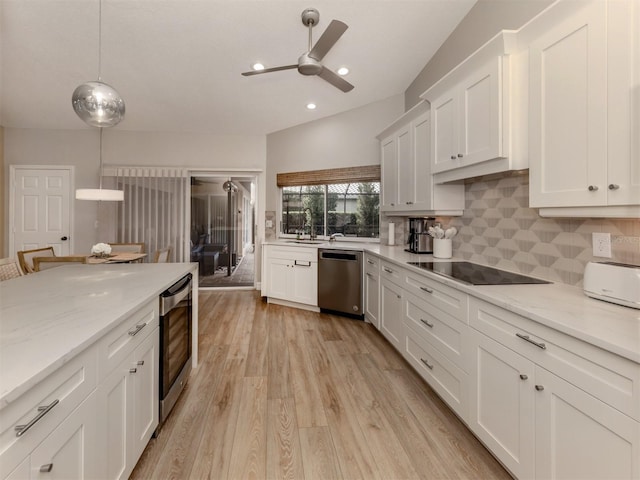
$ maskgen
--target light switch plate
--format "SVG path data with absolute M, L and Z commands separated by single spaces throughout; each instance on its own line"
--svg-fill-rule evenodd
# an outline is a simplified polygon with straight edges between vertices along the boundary
M 271 220 L 266 220 L 265 224 L 266 228 L 273 228 L 273 221 Z
M 594 232 L 592 234 L 593 256 L 599 257 L 610 258 L 612 257 L 611 246 L 611 233 L 598 233 Z

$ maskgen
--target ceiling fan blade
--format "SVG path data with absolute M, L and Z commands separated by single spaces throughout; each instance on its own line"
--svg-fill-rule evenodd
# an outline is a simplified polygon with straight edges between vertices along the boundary
M 285 70 L 293 69 L 297 69 L 298 68 L 298 64 L 294 64 L 296 65 L 290 65 L 277 67 L 267 68 L 267 69 L 251 71 L 242 73 L 243 76 L 249 76 L 278 71 Z
M 309 56 L 319 61 L 323 59 L 323 58 L 343 34 L 348 28 L 346 24 L 337 20 L 332 20 L 332 21 L 319 39 L 309 53 Z
M 324 67 L 318 75 L 320 77 L 334 86 L 346 93 L 352 90 L 354 86 L 332 71 L 325 67 Z

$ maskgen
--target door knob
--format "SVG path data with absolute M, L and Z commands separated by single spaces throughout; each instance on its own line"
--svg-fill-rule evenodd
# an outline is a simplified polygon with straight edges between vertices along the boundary
M 64 241 L 68 240 L 68 237 L 66 236 L 62 236 L 60 240 Z

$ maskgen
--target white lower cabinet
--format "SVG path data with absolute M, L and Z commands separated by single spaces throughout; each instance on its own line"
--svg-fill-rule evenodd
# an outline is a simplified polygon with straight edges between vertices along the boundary
M 263 249 L 263 278 L 262 295 L 272 299 L 282 300 L 317 307 L 318 286 L 317 279 L 318 273 L 317 248 L 295 247 L 288 247 L 276 245 L 265 245 Z
M 380 331 L 385 337 L 398 351 L 402 351 L 404 339 L 402 288 L 396 284 L 385 278 L 381 278 L 380 285 Z
M 380 331 L 380 276 L 379 267 L 380 263 L 378 258 L 365 253 L 364 285 L 365 307 L 365 320 L 373 325 Z
M 110 480 L 124 478 L 128 478 L 158 424 L 158 383 L 159 333 L 156 327 L 126 360 L 116 368 L 99 387 L 100 411 L 105 413 L 101 418 L 103 431 L 106 435 L 106 447 L 104 452 L 106 459 L 106 478 Z

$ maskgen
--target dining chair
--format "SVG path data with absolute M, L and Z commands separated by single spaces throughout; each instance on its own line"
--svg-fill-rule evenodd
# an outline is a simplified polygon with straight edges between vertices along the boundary
M 169 261 L 169 257 L 171 252 L 171 248 L 170 247 L 166 248 L 157 250 L 156 251 L 154 255 L 154 263 L 166 263 Z
M 87 257 L 83 255 L 72 255 L 68 256 L 46 257 L 33 257 L 34 267 L 34 271 L 37 272 L 53 268 L 67 265 L 78 264 L 87 264 Z
M 131 253 L 145 253 L 145 245 L 144 241 L 139 243 L 108 243 L 111 247 L 111 254 L 118 253 L 124 253 L 122 252 Z
M 23 273 L 26 274 L 32 273 L 35 271 L 34 266 L 34 257 L 55 257 L 55 252 L 52 246 L 30 250 L 18 251 L 17 253 L 18 261 Z
M 14 278 L 22 276 L 23 274 L 16 260 L 12 258 L 2 258 L 0 261 L 0 281 L 8 280 Z

